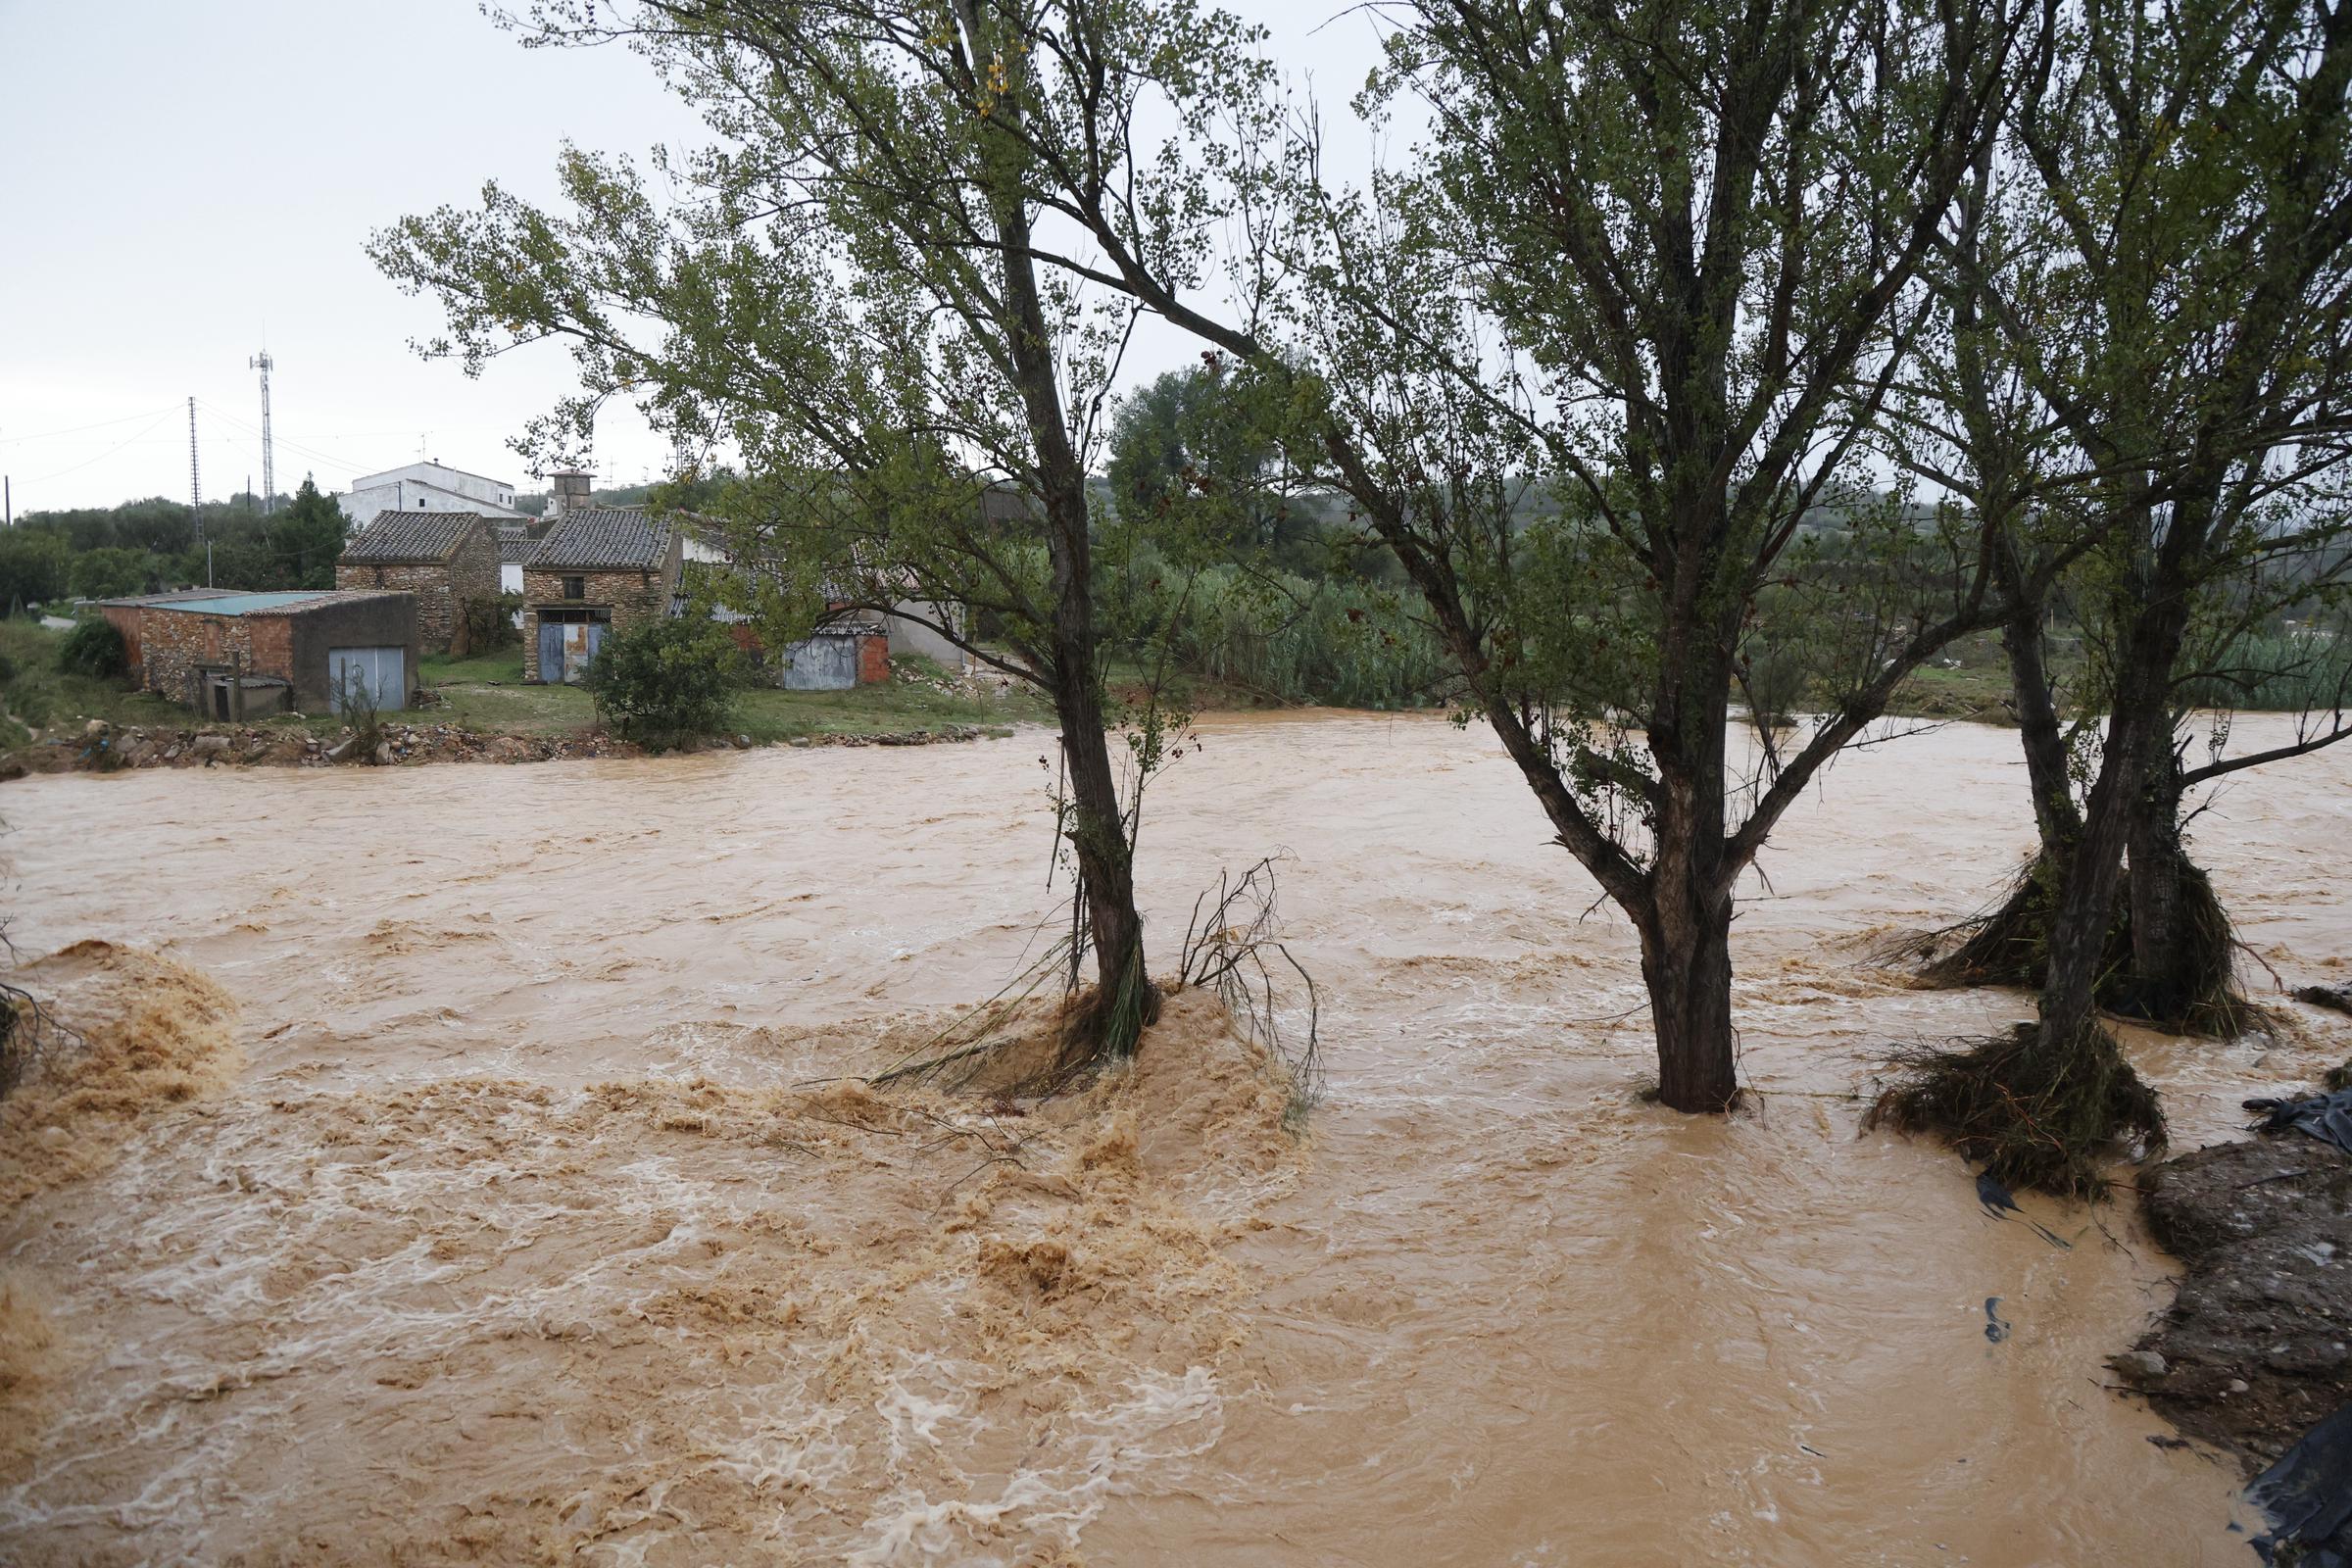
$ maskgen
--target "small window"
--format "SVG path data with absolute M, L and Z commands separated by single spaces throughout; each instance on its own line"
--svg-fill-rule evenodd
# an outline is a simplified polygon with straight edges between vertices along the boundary
M 584 578 L 580 576 L 564 576 L 563 580 L 563 597 L 568 600 L 578 600 L 585 598 Z

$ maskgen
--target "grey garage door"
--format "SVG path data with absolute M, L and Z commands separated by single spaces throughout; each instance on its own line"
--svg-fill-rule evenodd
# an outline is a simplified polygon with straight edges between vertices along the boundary
M 405 667 L 405 648 L 400 646 L 329 649 L 328 656 L 329 693 L 365 692 L 379 710 L 405 709 L 408 692 Z
M 858 684 L 859 641 L 854 636 L 820 634 L 788 646 L 784 651 L 782 685 L 791 690 L 847 690 Z

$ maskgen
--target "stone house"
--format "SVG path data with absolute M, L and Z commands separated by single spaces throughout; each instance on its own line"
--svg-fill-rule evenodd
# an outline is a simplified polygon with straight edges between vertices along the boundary
M 608 635 L 669 616 L 681 576 L 684 541 L 676 531 L 640 510 L 588 506 L 568 510 L 523 565 L 525 681 L 577 682 Z
M 385 511 L 350 542 L 336 564 L 337 589 L 388 589 L 416 595 L 419 638 L 425 651 L 464 653 L 465 611 L 468 603 L 495 601 L 500 591 L 500 548 L 490 522 L 476 513 L 451 511 Z
M 282 711 L 332 712 L 340 689 L 365 689 L 383 710 L 407 708 L 420 653 L 416 597 L 409 592 L 300 590 L 269 593 L 209 592 L 208 596 L 163 595 L 104 602 L 99 609 L 140 651 L 135 676 L 140 687 L 187 704 L 206 719 L 236 721 Z

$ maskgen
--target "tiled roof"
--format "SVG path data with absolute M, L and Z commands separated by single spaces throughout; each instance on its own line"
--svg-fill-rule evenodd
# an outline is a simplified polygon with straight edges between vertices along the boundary
M 556 526 L 525 564 L 540 569 L 660 569 L 665 564 L 671 542 L 670 531 L 640 510 L 587 506 L 569 514 Z
M 482 517 L 473 512 L 383 511 L 347 546 L 340 560 L 343 564 L 366 564 L 438 563 L 450 559 L 473 530 L 483 525 Z
M 523 564 L 530 561 L 539 548 L 542 541 L 531 536 L 525 528 L 519 527 L 502 527 L 498 529 L 498 543 L 502 564 Z

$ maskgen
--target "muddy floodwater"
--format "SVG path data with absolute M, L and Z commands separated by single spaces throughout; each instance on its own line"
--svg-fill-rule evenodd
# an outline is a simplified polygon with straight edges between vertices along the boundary
M 845 1084 L 1010 974 L 1067 885 L 1048 886 L 1049 735 L 958 746 L 298 774 L 259 769 L 33 779 L 0 789 L 21 951 L 108 943 L 58 962 L 76 987 L 148 949 L 234 1003 L 232 1081 L 141 1117 L 117 1156 L 0 1216 L 0 1257 L 56 1325 L 40 1434 L 0 1490 L 0 1558 L 19 1563 L 251 1562 L 1606 1564 L 2247 1564 L 2228 1465 L 2182 1448 L 2102 1367 L 2170 1299 L 2170 1269 L 2122 1202 L 2100 1214 L 2026 1200 L 2073 1250 L 1981 1215 L 1967 1171 L 1940 1149 L 1857 1132 L 1863 1092 L 1889 1047 L 1979 1031 L 2025 1011 L 2013 994 L 1926 995 L 1867 966 L 1861 938 L 1966 914 L 2009 874 L 2031 835 L 2013 735 L 1960 724 L 1847 757 L 1786 821 L 1734 929 L 1746 1113 L 1689 1120 L 1637 1101 L 1648 1064 L 1636 950 L 1488 738 L 1432 719 L 1217 720 L 1152 793 L 1141 862 L 1160 962 L 1204 884 L 1279 850 L 1287 935 L 1319 985 L 1327 1090 L 1302 1147 L 1280 1127 L 1281 1093 L 1203 1006 L 1175 1006 L 1127 1074 L 1067 1104 L 1023 1108 Z M 2194 824 L 2194 843 L 2254 952 L 2291 984 L 2352 979 L 2352 748 L 2238 778 Z M 2132 1038 L 2185 1149 L 2234 1134 L 2238 1098 L 2352 1055 L 2352 1028 L 2295 1007 L 2278 1037 L 2225 1044 Z

